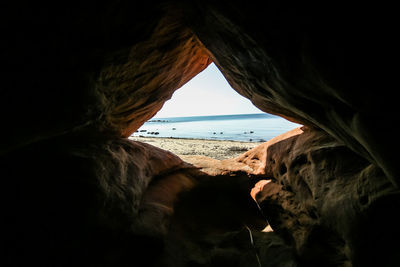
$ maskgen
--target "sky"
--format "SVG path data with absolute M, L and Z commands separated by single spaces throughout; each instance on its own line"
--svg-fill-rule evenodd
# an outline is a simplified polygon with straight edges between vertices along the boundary
M 213 62 L 208 67 L 179 89 L 175 91 L 171 99 L 166 102 L 161 110 L 156 114 L 155 118 L 179 117 L 192 116 L 215 115 L 246 114 L 259 113 L 264 113 L 257 108 L 247 99 L 240 95 L 233 89 L 230 86 L 222 74 Z

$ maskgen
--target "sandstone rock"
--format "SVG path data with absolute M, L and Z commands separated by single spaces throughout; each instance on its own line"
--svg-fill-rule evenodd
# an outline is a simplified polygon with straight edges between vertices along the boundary
M 279 236 L 274 233 L 268 233 L 252 232 L 251 237 L 247 229 L 243 229 L 239 231 L 230 232 L 223 234 L 215 234 L 201 240 L 185 239 L 178 240 L 176 239 L 168 239 L 167 254 L 171 256 L 164 257 L 168 259 L 159 264 L 165 266 L 175 266 L 179 267 L 184 266 L 220 266 L 259 267 L 260 265 L 264 267 L 281 266 L 298 266 L 296 257 L 292 249 Z M 193 247 L 198 248 L 193 251 Z M 253 244 L 250 242 L 253 238 Z M 184 257 L 180 257 L 183 253 Z
M 235 160 L 239 163 L 243 163 L 252 169 L 251 170 L 250 173 L 258 175 L 264 175 L 272 177 L 272 175 L 270 172 L 266 172 L 267 166 L 268 164 L 266 156 L 267 156 L 266 152 L 270 146 L 285 140 L 285 144 L 288 143 L 289 147 L 291 145 L 288 141 L 292 136 L 294 140 L 296 135 L 303 133 L 302 126 L 301 128 L 297 128 L 287 132 L 274 138 L 247 152 L 242 155 Z M 280 153 L 280 151 L 277 151 L 276 154 L 284 154 L 285 152 Z
M 329 266 L 358 265 L 370 266 L 382 261 L 391 266 L 396 261 L 393 255 L 389 256 L 392 246 L 382 241 L 382 237 L 399 236 L 400 232 L 396 229 L 387 229 L 385 225 L 400 222 L 386 209 L 391 208 L 381 206 L 381 210 L 376 209 L 377 205 L 386 203 L 386 199 L 391 199 L 390 207 L 399 205 L 399 193 L 377 166 L 373 165 L 321 131 L 312 130 L 303 128 L 303 132 L 293 131 L 284 138 L 280 137 L 273 142 L 266 143 L 244 154 L 240 160 L 249 163 L 253 168 L 255 173 L 263 174 L 273 179 L 269 181 L 262 181 L 253 188 L 252 195 L 258 202 L 264 214 L 274 231 L 295 247 L 300 260 L 307 266 L 315 266 L 320 265 Z M 367 214 L 374 214 L 378 219 L 371 222 L 371 218 L 367 219 Z M 360 240 L 365 243 L 360 244 Z
M 174 222 L 174 227 L 178 227 L 176 231 L 183 232 L 189 236 L 205 236 L 210 233 L 224 233 L 239 230 L 246 226 L 259 231 L 265 228 L 267 224 L 256 204 L 251 197 L 249 193 L 255 182 L 242 173 L 237 173 L 230 175 L 206 176 L 192 189 L 182 193 L 175 207 Z
M 181 158 L 195 167 L 200 169 L 202 172 L 206 173 L 211 176 L 224 175 L 228 175 L 234 173 L 242 172 L 247 173 L 252 173 L 253 169 L 245 164 L 232 159 L 223 160 L 219 160 L 212 158 L 204 156 L 194 155 L 196 156 L 185 156 L 181 155 Z
M 241 157 L 221 161 L 201 156 L 193 156 L 185 159 L 202 171 L 212 175 L 234 175 L 240 173 L 245 173 L 258 179 L 269 179 L 257 182 L 249 193 L 259 204 L 266 218 L 274 231 L 295 249 L 300 261 L 307 266 L 316 266 L 369 265 L 374 261 L 377 265 L 383 256 L 387 264 L 391 265 L 396 261 L 394 255 L 390 253 L 392 245 L 382 241 L 382 237 L 400 236 L 399 230 L 385 228 L 386 224 L 394 225 L 400 221 L 387 210 L 400 204 L 399 193 L 378 167 L 373 165 L 322 131 L 301 127 L 277 137 L 245 153 Z M 386 203 L 387 199 L 391 199 L 392 203 L 378 210 L 379 203 Z M 366 219 L 368 214 L 374 214 L 379 220 Z M 368 243 L 360 244 L 361 240 Z
M 248 176 L 241 173 L 230 174 L 230 175 L 207 176 L 192 189 L 181 194 L 175 208 L 175 212 L 172 220 L 171 227 L 166 239 L 167 245 L 159 266 L 192 266 L 196 265 L 211 266 L 254 266 L 258 266 L 257 257 L 264 260 L 263 266 L 271 266 L 271 262 L 278 263 L 263 253 L 279 253 L 289 261 L 294 260 L 293 250 L 282 241 L 278 236 L 272 237 L 261 232 L 267 224 L 256 204 L 251 198 L 249 192 L 254 183 Z
M 109 58 L 111 64 L 103 68 L 98 78 L 98 85 L 108 102 L 106 108 L 110 110 L 106 115 L 103 127 L 107 131 L 111 130 L 124 137 L 128 137 L 145 122 L 154 116 L 162 107 L 165 101 L 171 98 L 174 91 L 179 88 L 197 74 L 207 67 L 211 62 L 203 47 L 191 30 L 178 23 L 178 17 L 166 17 L 160 21 L 148 40 L 135 44 L 127 51 Z
M 60 8 L 55 5 L 19 1 L 5 5 L 1 16 L 3 73 L 0 110 L 2 127 L 0 148 L 2 212 L 2 239 L 5 245 L 4 265 L 123 266 L 146 260 L 149 266 L 163 251 L 165 234 L 173 203 L 179 199 L 179 192 L 191 189 L 199 173 L 170 154 L 122 139 L 137 129 L 157 112 L 173 92 L 214 61 L 235 90 L 249 99 L 260 109 L 306 125 L 310 130 L 291 134 L 289 138 L 273 141 L 247 153 L 238 160 L 220 163 L 207 162 L 210 173 L 232 175 L 244 172 L 272 181 L 252 191 L 275 231 L 265 242 L 263 263 L 291 254 L 292 246 L 302 266 L 398 266 L 399 221 L 395 216 L 400 206 L 398 191 L 400 173 L 397 154 L 400 149 L 395 125 L 398 120 L 395 62 L 397 54 L 395 8 L 379 3 L 352 4 L 269 1 L 260 6 L 248 1 L 178 1 L 147 1 L 140 3 L 124 0 L 105 3 L 82 1 L 78 5 L 71 3 Z M 251 253 L 242 256 L 236 251 L 214 251 L 209 247 L 199 249 L 206 260 L 193 262 L 198 265 L 225 262 L 242 263 Z M 244 239 L 238 237 L 234 247 L 240 248 Z M 189 251 L 196 258 L 196 241 Z M 272 250 L 275 240 L 279 246 Z
M 81 135 L 59 138 L 30 147 L 10 155 L 7 161 L 2 161 L 2 168 L 8 178 L 3 184 L 2 197 L 8 200 L 1 205 L 6 214 L 1 235 L 11 254 L 4 260 L 9 264 L 22 266 L 34 261 L 49 265 L 89 265 L 106 266 L 131 264 L 133 250 L 135 254 L 134 259 L 138 263 L 150 256 L 162 252 L 162 237 L 168 229 L 174 203 L 179 192 L 190 189 L 194 185 L 198 171 L 171 153 L 146 144 L 120 139 L 91 135 Z M 28 160 L 22 164 L 18 159 L 22 156 Z M 18 253 L 19 257 L 10 257 Z
M 4 89 L 1 98 L 7 100 L 0 106 L 2 115 L 16 109 L 15 116 L 2 116 L 2 124 L 8 125 L 8 131 L 1 131 L 1 140 L 5 139 L 0 148 L 0 154 L 28 144 L 88 127 L 120 137 L 127 137 L 155 114 L 172 95 L 175 90 L 179 88 L 211 63 L 205 49 L 190 29 L 182 21 L 183 12 L 169 8 L 160 1 L 138 4 L 128 1 L 105 4 L 95 4 L 90 1 L 78 7 L 70 6 L 60 11 L 55 6 L 22 4 L 17 6 L 9 5 L 4 17 L 4 37 L 11 42 L 9 49 L 14 50 L 2 54 L 5 63 L 8 67 Z M 35 120 L 27 119 L 22 123 L 15 120 L 16 117 L 27 117 L 26 113 Z M 29 52 L 24 48 L 28 42 L 33 51 L 41 51 L 36 53 Z M 50 24 L 59 30 L 49 30 Z M 35 17 L 31 14 L 42 14 Z
M 193 19 L 192 28 L 200 40 L 210 52 L 212 58 L 232 87 L 263 111 L 279 115 L 308 126 L 317 126 L 344 143 L 351 149 L 382 168 L 391 181 L 397 185 L 400 174 L 391 140 L 397 138 L 392 123 L 398 121 L 395 95 L 391 85 L 396 82 L 385 80 L 391 68 L 374 69 L 369 66 L 390 66 L 389 59 L 396 49 L 383 44 L 396 43 L 391 34 L 394 24 L 386 20 L 378 22 L 370 20 L 369 14 L 376 14 L 376 8 L 385 14 L 390 12 L 374 5 L 362 5 L 364 12 L 360 13 L 358 4 L 322 3 L 310 3 L 268 2 L 262 8 L 252 2 L 243 2 L 234 5 L 228 1 L 200 3 L 195 10 L 188 6 L 186 15 Z M 394 16 L 385 15 L 389 21 Z M 371 34 L 377 37 L 370 41 Z M 400 149 L 397 143 L 395 151 Z M 372 53 L 371 57 L 364 56 Z
M 2 190 L 2 196 L 13 206 L 4 208 L 7 217 L 2 235 L 4 242 L 9 243 L 9 250 L 24 256 L 17 259 L 7 258 L 5 262 L 23 266 L 29 261 L 38 261 L 51 265 L 70 265 L 78 262 L 88 265 L 110 266 L 114 264 L 129 265 L 132 260 L 137 264 L 157 265 L 158 260 L 166 260 L 164 244 L 168 238 L 176 239 L 181 237 L 190 239 L 196 233 L 205 237 L 216 233 L 224 235 L 232 231 L 239 231 L 246 225 L 252 229 L 262 230 L 266 226 L 266 222 L 256 204 L 251 198 L 249 193 L 254 182 L 241 173 L 227 175 L 211 176 L 184 162 L 178 157 L 167 151 L 143 143 L 88 133 L 82 133 L 75 135 L 62 137 L 28 147 L 9 156 L 2 166 L 9 178 Z M 20 169 L 17 159 L 22 155 L 30 160 Z M 36 218 L 33 220 L 27 228 L 25 218 Z M 42 153 L 39 158 L 36 153 L 39 149 Z M 194 241 L 193 246 L 202 246 Z M 49 166 L 46 170 L 42 171 L 43 166 Z

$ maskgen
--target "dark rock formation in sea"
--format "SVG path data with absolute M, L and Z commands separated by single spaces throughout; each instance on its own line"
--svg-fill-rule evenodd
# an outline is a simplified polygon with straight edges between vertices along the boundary
M 267 1 L 262 4 L 250 1 L 145 1 L 140 5 L 134 1 L 123 0 L 110 2 L 87 1 L 49 4 L 26 1 L 10 2 L 2 6 L 1 27 L 2 31 L 1 54 L 3 67 L 0 111 L 2 124 L 0 154 L 2 229 L 2 266 L 260 266 L 311 266 L 398 266 L 400 262 L 398 255 L 400 234 L 397 212 L 400 207 L 397 122 L 399 117 L 394 63 L 397 55 L 395 9 L 380 2 L 355 4 L 332 1 L 309 2 Z M 175 91 L 207 67 L 212 61 L 216 64 L 232 87 L 263 111 L 278 115 L 306 126 L 269 141 L 235 159 L 220 161 L 204 159 L 194 167 L 168 152 L 125 139 L 156 114 Z M 268 222 L 274 232 L 260 232 Z

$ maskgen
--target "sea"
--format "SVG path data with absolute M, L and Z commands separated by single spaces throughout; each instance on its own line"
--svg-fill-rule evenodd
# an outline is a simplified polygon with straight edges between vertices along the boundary
M 214 140 L 225 140 L 255 142 L 265 142 L 274 137 L 300 126 L 300 125 L 289 121 L 278 116 L 265 113 L 259 113 L 255 114 L 218 115 L 210 116 L 173 117 L 169 118 L 152 118 L 141 126 L 132 136 L 157 137 L 188 138 Z

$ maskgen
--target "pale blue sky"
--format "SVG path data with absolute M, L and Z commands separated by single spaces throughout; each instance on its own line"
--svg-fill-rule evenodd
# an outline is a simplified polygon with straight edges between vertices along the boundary
M 211 115 L 248 114 L 257 113 L 262 113 L 262 111 L 257 108 L 247 99 L 240 95 L 234 90 L 230 86 L 218 68 L 213 63 L 208 67 L 174 93 L 171 99 L 166 102 L 161 110 L 156 114 L 156 118 L 194 116 Z

